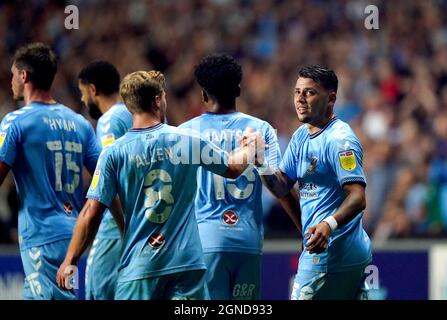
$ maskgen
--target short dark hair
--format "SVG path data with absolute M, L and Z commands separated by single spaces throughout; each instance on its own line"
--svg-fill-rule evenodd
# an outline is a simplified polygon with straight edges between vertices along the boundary
M 97 92 L 107 96 L 119 92 L 120 79 L 120 75 L 114 65 L 107 61 L 99 60 L 90 63 L 81 70 L 77 78 L 84 84 L 91 84 L 95 85 Z
M 338 79 L 334 71 L 325 66 L 312 65 L 310 66 L 306 66 L 300 69 L 298 73 L 300 77 L 305 78 L 309 78 L 324 87 L 325 89 L 330 90 L 337 92 L 338 86 Z
M 231 55 L 224 53 L 214 53 L 203 58 L 195 68 L 194 74 L 199 85 L 209 94 L 215 97 L 220 102 L 230 102 L 240 95 L 240 89 L 239 85 L 242 79 L 242 69 L 240 65 Z
M 57 61 L 56 56 L 49 46 L 42 43 L 33 43 L 20 47 L 15 53 L 13 63 L 17 69 L 24 70 L 29 73 L 30 80 L 36 89 L 45 90 L 49 90 L 51 86 L 57 71 Z

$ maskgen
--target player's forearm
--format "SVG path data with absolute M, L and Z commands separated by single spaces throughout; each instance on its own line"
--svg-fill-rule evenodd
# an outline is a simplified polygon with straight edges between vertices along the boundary
M 79 216 L 76 223 L 73 234 L 66 256 L 65 260 L 69 262 L 69 264 L 76 265 L 80 257 L 87 247 L 92 243 L 95 236 L 99 228 L 100 222 L 101 222 L 102 214 L 100 215 L 89 200 L 86 203 Z
M 274 173 L 268 172 L 271 174 L 261 174 L 260 176 L 263 183 L 272 194 L 279 199 L 283 198 L 290 192 L 291 188 L 290 184 L 281 173 L 281 172 L 277 170 L 273 172 Z
M 234 151 L 229 155 L 228 160 L 228 168 L 224 175 L 227 178 L 235 179 L 239 176 L 245 171 L 248 166 L 249 162 L 249 152 L 248 148 L 241 148 L 240 150 Z
M 366 206 L 366 201 L 364 193 L 360 192 L 349 192 L 344 200 L 338 209 L 333 215 L 339 227 L 348 223 L 364 210 Z
M 300 234 L 302 231 L 301 216 L 301 212 L 298 195 L 294 189 L 292 189 L 287 195 L 283 197 L 278 199 L 281 205 L 289 216 L 296 226 Z

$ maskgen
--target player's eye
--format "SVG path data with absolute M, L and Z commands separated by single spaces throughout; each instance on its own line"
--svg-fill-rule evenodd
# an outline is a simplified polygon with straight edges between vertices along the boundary
M 315 94 L 315 91 L 310 89 L 309 90 L 305 90 L 304 93 L 305 96 L 311 96 Z

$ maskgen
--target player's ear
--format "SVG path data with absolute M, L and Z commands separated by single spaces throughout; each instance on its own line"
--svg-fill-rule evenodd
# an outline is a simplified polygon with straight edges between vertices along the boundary
M 202 98 L 203 102 L 207 103 L 209 100 L 208 94 L 207 94 L 205 90 L 202 90 Z
M 19 72 L 20 78 L 24 84 L 25 83 L 26 83 L 30 81 L 30 73 L 28 71 L 24 70 L 20 70 Z
M 328 98 L 328 103 L 333 109 L 336 99 L 336 93 L 334 92 L 330 92 Z
M 88 87 L 90 92 L 92 96 L 94 96 L 98 95 L 97 90 L 95 85 L 90 83 L 89 85 L 88 83 Z
M 155 110 L 159 110 L 161 106 L 161 97 L 158 95 L 156 95 L 153 101 L 153 109 Z

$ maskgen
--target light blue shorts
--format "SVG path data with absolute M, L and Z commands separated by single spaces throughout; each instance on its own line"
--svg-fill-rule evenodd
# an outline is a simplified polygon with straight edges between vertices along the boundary
M 256 300 L 260 299 L 261 265 L 261 255 L 235 252 L 216 252 L 214 253 L 205 253 L 204 258 L 207 268 L 207 276 L 206 278 L 211 300 Z
M 122 243 L 120 239 L 95 239 L 89 253 L 87 261 L 85 279 L 85 290 L 86 300 L 114 300 L 116 284 L 121 253 Z
M 24 300 L 71 300 L 77 298 L 74 290 L 67 290 L 59 288 L 56 282 L 56 278 L 57 272 L 65 257 L 70 240 L 66 239 L 35 247 L 25 249 L 20 252 L 25 275 L 24 288 Z
M 205 269 L 174 273 L 161 276 L 117 283 L 115 298 L 117 300 L 209 300 L 209 296 L 205 281 Z
M 343 272 L 328 273 L 303 270 L 298 270 L 294 283 L 291 296 L 291 300 L 368 300 L 368 292 L 364 283 L 366 274 L 364 272 L 366 266 L 357 269 Z

